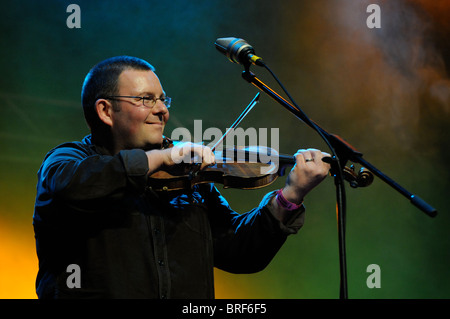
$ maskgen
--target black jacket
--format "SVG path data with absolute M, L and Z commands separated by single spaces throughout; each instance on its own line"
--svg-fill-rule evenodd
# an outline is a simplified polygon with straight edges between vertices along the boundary
M 35 232 L 39 269 L 36 282 L 36 290 L 39 298 L 214 298 L 213 267 L 235 273 L 250 273 L 260 271 L 270 262 L 289 234 L 296 233 L 303 224 L 304 215 L 303 208 L 293 214 L 292 222 L 288 226 L 281 223 L 272 215 L 270 201 L 274 192 L 268 194 L 257 208 L 245 214 L 235 213 L 212 184 L 196 185 L 192 191 L 155 193 L 147 185 L 148 162 L 144 150 L 124 150 L 113 156 L 91 142 L 91 135 L 81 141 L 62 144 L 48 153 L 38 173 L 37 193 L 33 221 Z M 68 285 L 68 278 L 72 273 L 72 263 L 79 267 L 81 284 L 79 288 Z

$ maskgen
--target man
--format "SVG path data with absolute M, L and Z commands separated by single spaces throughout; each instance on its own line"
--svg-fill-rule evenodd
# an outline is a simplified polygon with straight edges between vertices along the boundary
M 307 193 L 322 181 L 329 171 L 329 165 L 321 160 L 328 154 L 312 149 L 296 152 L 296 164 L 289 174 L 284 189 L 268 193 L 259 205 L 251 211 L 240 215 L 234 212 L 212 184 L 202 184 L 182 191 L 154 192 L 147 177 L 158 170 L 176 167 L 174 156 L 187 149 L 202 159 L 200 170 L 215 162 L 214 155 L 209 148 L 191 143 L 181 143 L 172 148 L 166 148 L 163 137 L 164 128 L 169 118 L 170 99 L 166 95 L 153 68 L 148 62 L 133 57 L 119 56 L 101 62 L 92 68 L 86 77 L 82 91 L 82 101 L 85 117 L 92 133 L 79 142 L 65 143 L 56 147 L 47 154 L 38 173 L 37 193 L 33 220 L 39 264 L 36 286 L 38 298 L 214 298 L 213 267 L 236 273 L 250 273 L 260 271 L 269 263 L 290 234 L 295 234 L 303 224 L 304 214 L 303 199 Z

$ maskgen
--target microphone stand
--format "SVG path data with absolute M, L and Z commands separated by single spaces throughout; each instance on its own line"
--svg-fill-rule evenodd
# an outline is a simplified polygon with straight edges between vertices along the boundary
M 331 173 L 334 177 L 336 189 L 337 213 L 339 248 L 340 278 L 340 299 L 348 299 L 346 256 L 345 237 L 346 211 L 346 201 L 345 188 L 343 174 L 343 168 L 348 161 L 360 164 L 408 199 L 414 205 L 430 217 L 435 217 L 437 214 L 437 210 L 416 195 L 411 193 L 387 176 L 366 160 L 362 158 L 362 153 L 357 150 L 350 144 L 337 135 L 329 133 L 314 122 L 297 106 L 291 104 L 259 79 L 249 69 L 250 64 L 246 64 L 242 76 L 245 80 L 264 92 L 299 119 L 312 128 L 321 136 L 333 152 L 333 157 L 327 161 L 331 164 Z

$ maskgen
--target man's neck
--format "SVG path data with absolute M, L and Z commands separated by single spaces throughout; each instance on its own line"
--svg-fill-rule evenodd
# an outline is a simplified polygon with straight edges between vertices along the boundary
M 105 150 L 105 151 L 111 155 L 113 155 L 117 154 L 120 150 L 121 149 L 117 150 L 113 142 L 113 140 L 110 134 L 109 133 L 99 132 L 92 132 L 92 143 L 100 147 Z

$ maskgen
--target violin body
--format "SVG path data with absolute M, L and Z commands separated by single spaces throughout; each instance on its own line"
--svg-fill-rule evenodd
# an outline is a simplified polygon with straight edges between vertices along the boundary
M 198 170 L 198 164 L 183 163 L 175 167 L 164 170 L 159 170 L 148 177 L 148 186 L 155 191 L 167 191 L 187 189 L 191 189 L 194 185 L 204 183 L 217 183 L 222 184 L 224 188 L 256 189 L 264 187 L 271 184 L 276 180 L 280 173 L 279 166 L 273 162 L 265 163 L 260 163 L 261 155 L 268 156 L 268 154 L 276 154 L 275 150 L 264 147 L 248 147 L 244 148 L 233 148 L 215 152 L 216 158 L 216 164 L 208 167 L 202 170 Z M 165 138 L 162 148 L 170 148 L 178 142 Z
M 200 171 L 191 171 L 186 174 L 177 174 L 173 172 L 162 170 L 156 172 L 149 177 L 149 185 L 153 191 L 166 191 L 186 189 L 191 189 L 194 185 L 204 183 L 218 183 L 222 184 L 224 188 L 228 188 L 253 189 L 265 187 L 275 181 L 278 176 L 278 168 L 275 164 L 253 163 L 218 163 Z M 263 171 L 266 173 L 261 173 Z

